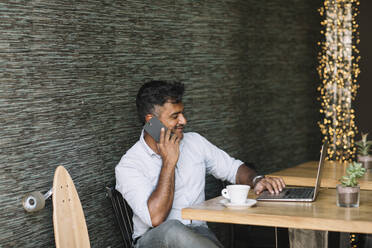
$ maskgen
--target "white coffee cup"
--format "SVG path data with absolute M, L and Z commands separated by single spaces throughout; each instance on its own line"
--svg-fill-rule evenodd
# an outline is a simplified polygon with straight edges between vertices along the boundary
M 243 185 L 237 184 L 239 185 L 229 185 L 221 191 L 221 195 L 227 199 L 233 204 L 244 204 L 246 201 L 250 187 L 249 185 Z

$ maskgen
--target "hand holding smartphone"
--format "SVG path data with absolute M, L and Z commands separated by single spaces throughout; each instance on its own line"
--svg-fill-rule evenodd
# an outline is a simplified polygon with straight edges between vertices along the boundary
M 164 128 L 166 132 L 167 130 L 167 129 L 156 116 L 153 116 L 144 126 L 144 130 L 155 139 L 155 140 L 158 144 L 160 140 L 160 136 L 161 128 Z

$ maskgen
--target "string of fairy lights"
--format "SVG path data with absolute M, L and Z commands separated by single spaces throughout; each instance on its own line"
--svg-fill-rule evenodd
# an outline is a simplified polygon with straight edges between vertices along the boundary
M 323 141 L 329 140 L 329 147 L 327 153 L 327 159 L 345 162 L 355 159 L 356 148 L 354 143 L 354 139 L 358 131 L 355 122 L 355 114 L 351 103 L 355 99 L 358 87 L 357 78 L 360 72 L 359 65 L 360 56 L 357 47 L 360 41 L 359 36 L 358 25 L 355 19 L 359 13 L 359 8 L 360 2 L 357 0 L 325 0 L 323 5 L 319 10 L 320 15 L 325 18 L 321 21 L 322 28 L 321 32 L 323 39 L 317 44 L 322 48 L 318 56 L 319 64 L 317 69 L 321 80 L 321 84 L 318 88 L 320 95 L 319 99 L 321 103 L 321 107 L 320 112 L 323 118 L 318 124 L 321 130 L 323 137 Z

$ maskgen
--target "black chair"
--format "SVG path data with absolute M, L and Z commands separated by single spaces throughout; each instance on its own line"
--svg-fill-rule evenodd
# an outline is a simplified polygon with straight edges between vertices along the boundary
M 132 219 L 133 213 L 131 209 L 128 204 L 122 196 L 121 193 L 116 190 L 114 186 L 110 187 L 106 187 L 107 195 L 111 201 L 116 220 L 120 229 L 121 235 L 123 239 L 125 248 L 133 248 L 132 240 L 133 228 L 133 224 Z

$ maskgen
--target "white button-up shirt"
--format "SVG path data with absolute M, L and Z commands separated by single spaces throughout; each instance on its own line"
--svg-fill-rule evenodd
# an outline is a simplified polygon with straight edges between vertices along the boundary
M 205 179 L 206 173 L 213 174 L 216 178 L 234 183 L 237 171 L 239 167 L 243 162 L 233 158 L 200 135 L 194 132 L 184 133 L 184 136 L 180 143 L 180 154 L 175 171 L 175 188 L 173 204 L 167 219 L 176 219 L 185 224 L 190 224 L 190 220 L 183 220 L 181 217 L 181 209 L 195 204 L 202 203 L 205 199 Z M 152 150 L 147 144 L 144 139 L 142 130 L 140 140 L 126 152 L 115 169 L 116 179 L 116 188 L 123 196 L 133 210 L 133 217 L 134 229 L 133 238 L 140 236 L 152 227 L 152 223 L 149 212 L 147 202 L 151 194 L 157 186 L 159 176 L 162 165 L 162 158 Z M 201 221 L 193 221 L 193 225 L 206 225 L 206 223 Z

